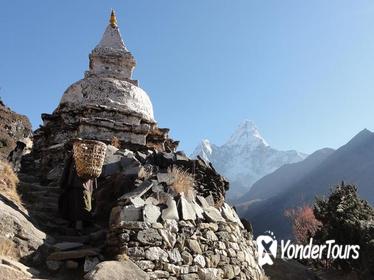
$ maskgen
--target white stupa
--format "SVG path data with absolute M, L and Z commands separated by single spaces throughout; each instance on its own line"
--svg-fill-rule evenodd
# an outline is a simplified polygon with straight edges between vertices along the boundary
M 132 79 L 132 74 L 136 64 L 134 57 L 127 49 L 122 39 L 114 12 L 112 10 L 110 21 L 99 44 L 94 48 L 90 55 L 90 60 L 89 69 L 86 73 L 85 78 L 73 84 L 67 89 L 62 98 L 58 110 L 66 107 L 73 108 L 81 108 L 87 106 L 100 104 L 111 108 L 120 110 L 124 112 L 137 114 L 149 121 L 154 122 L 153 108 L 149 97 L 145 91 L 138 87 L 138 82 Z
M 72 139 L 78 138 L 99 140 L 109 144 L 116 139 L 122 148 L 129 148 L 133 150 L 152 149 L 170 152 L 176 149 L 178 142 L 168 138 L 169 129 L 158 127 L 153 114 L 153 106 L 147 93 L 140 88 L 137 81 L 132 79 L 132 74 L 136 64 L 134 57 L 127 49 L 121 37 L 114 12 L 112 11 L 109 24 L 100 42 L 93 50 L 90 55 L 89 69 L 83 79 L 71 85 L 64 93 L 58 106 L 52 114 L 42 114 L 43 124 L 34 134 L 34 154 L 40 159 L 43 174 L 47 174 L 51 168 L 62 163 L 64 159 L 64 145 Z

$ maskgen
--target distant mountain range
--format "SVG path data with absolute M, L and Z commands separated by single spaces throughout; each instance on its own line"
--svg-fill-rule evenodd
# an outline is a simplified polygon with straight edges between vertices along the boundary
M 316 152 L 311 155 L 304 160 L 297 163 L 285 165 L 274 172 L 264 177 L 255 183 L 251 190 L 241 198 L 236 206 L 241 216 L 246 218 L 252 223 L 256 234 L 269 230 L 273 231 L 278 238 L 287 238 L 291 236 L 291 227 L 289 222 L 284 216 L 284 211 L 289 208 L 292 208 L 313 202 L 316 196 L 320 196 L 328 194 L 330 189 L 343 181 L 347 183 L 354 184 L 358 186 L 359 193 L 362 198 L 368 200 L 372 205 L 374 202 L 374 134 L 366 129 L 359 133 L 350 141 L 345 145 L 335 151 L 331 149 L 323 149 Z
M 191 157 L 201 156 L 204 160 L 212 163 L 216 169 L 230 181 L 230 189 L 227 195 L 227 199 L 232 202 L 235 201 L 250 190 L 251 186 L 258 180 L 264 176 L 274 171 L 283 165 L 302 161 L 307 155 L 293 150 L 287 151 L 279 151 L 269 146 L 269 145 L 261 135 L 254 122 L 246 120 L 239 126 L 226 143 L 221 146 L 214 145 L 208 140 L 203 140 L 199 146 L 195 150 Z

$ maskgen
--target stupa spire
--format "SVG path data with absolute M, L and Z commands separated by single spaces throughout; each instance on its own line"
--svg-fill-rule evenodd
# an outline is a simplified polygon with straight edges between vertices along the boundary
M 136 61 L 123 42 L 117 22 L 115 11 L 112 9 L 108 25 L 98 45 L 93 50 L 90 55 L 90 69 L 86 73 L 87 76 L 92 74 L 114 78 L 132 80 L 132 74 L 136 64 Z
M 117 24 L 117 20 L 116 15 L 114 9 L 112 9 L 110 19 L 110 24 L 112 28 L 114 28 L 118 26 Z

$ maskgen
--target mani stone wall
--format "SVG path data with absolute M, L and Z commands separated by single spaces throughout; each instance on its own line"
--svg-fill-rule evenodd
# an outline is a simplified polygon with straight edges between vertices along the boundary
M 201 279 L 249 279 L 254 280 L 267 279 L 263 271 L 257 263 L 257 248 L 253 240 L 252 234 L 245 230 L 236 213 L 226 202 L 221 207 L 215 208 L 213 200 L 198 196 L 194 200 L 189 200 L 182 195 L 168 196 L 157 194 L 160 190 L 158 186 L 153 184 L 142 185 L 139 190 L 126 194 L 119 199 L 119 205 L 113 208 L 110 220 L 110 227 L 106 245 L 109 252 L 114 255 L 126 254 L 143 270 L 147 272 L 151 279 L 180 279 L 184 280 Z
M 202 219 L 198 221 L 182 220 L 164 220 L 153 223 L 137 221 L 122 221 L 117 224 L 112 225 L 108 240 L 108 245 L 116 249 L 120 248 L 125 253 L 142 269 L 148 273 L 151 279 L 265 279 L 264 273 L 257 263 L 257 250 L 250 233 L 241 228 L 239 223 L 224 219 L 218 222 L 207 219 Z

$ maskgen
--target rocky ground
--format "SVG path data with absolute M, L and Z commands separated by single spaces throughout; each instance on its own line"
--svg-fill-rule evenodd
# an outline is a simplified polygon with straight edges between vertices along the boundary
M 224 194 L 228 184 L 213 168 L 201 160 L 191 160 L 181 153 L 162 153 L 150 150 L 145 152 L 125 150 L 119 150 L 109 145 L 102 176 L 99 180 L 100 188 L 96 195 L 96 204 L 99 211 L 95 216 L 96 225 L 86 229 L 83 235 L 79 235 L 57 213 L 60 190 L 57 180 L 50 180 L 47 185 L 42 185 L 32 171 L 33 162 L 29 155 L 23 159 L 26 172 L 19 174 L 18 189 L 24 203 L 17 208 L 12 208 L 10 201 L 4 200 L 4 208 L 10 207 L 13 212 L 6 215 L 1 223 L 5 225 L 5 220 L 13 221 L 13 217 L 22 216 L 21 224 L 10 223 L 9 227 L 2 227 L 2 235 L 12 234 L 14 241 L 19 235 L 18 248 L 25 248 L 25 254 L 18 259 L 29 268 L 24 268 L 35 277 L 43 279 L 87 279 L 91 280 L 104 279 L 111 275 L 111 279 L 125 279 L 122 273 L 131 274 L 133 279 L 265 279 L 263 272 L 256 263 L 256 250 L 251 234 L 245 230 L 234 210 L 224 203 Z M 192 197 L 177 190 L 172 186 L 176 176 L 190 176 L 186 174 L 193 174 L 193 193 Z M 186 173 L 177 174 L 171 171 L 172 167 L 178 170 L 185 169 Z M 118 278 L 112 275 L 113 267 L 118 274 Z M 32 275 L 25 274 L 26 279 Z
M 20 140 L 26 142 L 31 142 L 30 138 L 32 134 L 32 128 L 30 122 L 26 116 L 20 115 L 14 112 L 3 103 L 0 97 L 0 159 L 6 158 L 9 154 L 16 146 L 16 142 Z

